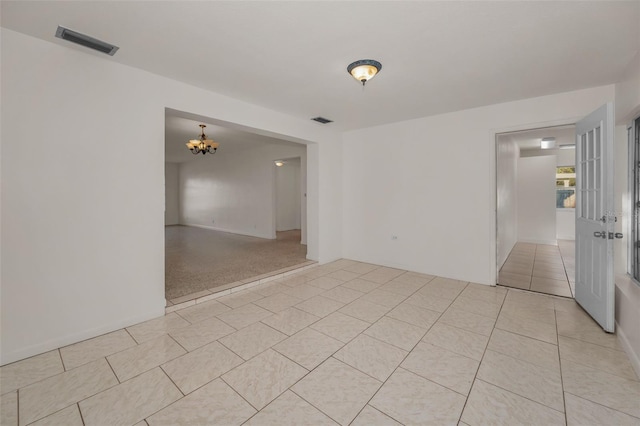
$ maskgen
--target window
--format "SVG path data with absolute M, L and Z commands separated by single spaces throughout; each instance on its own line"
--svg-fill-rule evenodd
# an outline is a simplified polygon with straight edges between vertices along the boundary
M 629 240 L 629 272 L 636 281 L 640 281 L 640 204 L 640 118 L 638 118 L 629 129 L 629 177 L 631 229 L 631 234 Z
M 575 193 L 576 177 L 575 166 L 565 166 L 561 167 L 557 167 L 556 174 L 556 208 L 561 209 L 569 208 L 574 209 L 575 207 L 576 197 Z

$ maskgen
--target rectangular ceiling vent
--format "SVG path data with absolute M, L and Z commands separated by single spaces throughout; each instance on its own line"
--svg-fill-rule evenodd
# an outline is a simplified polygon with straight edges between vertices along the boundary
M 326 118 L 318 116 L 311 119 L 312 120 L 318 122 L 322 124 L 325 124 L 333 122 L 333 120 L 330 120 Z
M 58 26 L 56 33 L 56 37 L 70 42 L 75 43 L 94 50 L 113 56 L 119 48 L 116 46 L 75 31 L 69 29 L 61 26 Z

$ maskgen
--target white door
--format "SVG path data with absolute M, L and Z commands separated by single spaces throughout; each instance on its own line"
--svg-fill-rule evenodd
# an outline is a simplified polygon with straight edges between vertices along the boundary
M 614 301 L 615 296 L 613 266 L 614 209 L 613 166 L 613 150 L 614 136 L 613 105 L 608 103 L 581 120 L 576 127 L 576 275 L 575 300 L 608 332 L 614 332 Z

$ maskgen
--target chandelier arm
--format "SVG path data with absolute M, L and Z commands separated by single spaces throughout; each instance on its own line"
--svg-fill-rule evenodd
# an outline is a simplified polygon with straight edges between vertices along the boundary
M 191 152 L 195 155 L 200 154 L 205 155 L 206 153 L 215 154 L 217 151 L 217 146 L 211 146 L 214 145 L 219 145 L 216 142 L 208 140 L 205 134 L 204 129 L 207 125 L 200 124 L 201 129 L 201 133 L 199 136 L 199 144 L 197 140 L 190 140 L 187 146 Z

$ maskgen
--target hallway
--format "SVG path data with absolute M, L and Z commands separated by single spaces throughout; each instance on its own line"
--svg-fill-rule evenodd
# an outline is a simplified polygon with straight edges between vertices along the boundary
M 499 272 L 498 281 L 499 285 L 527 290 L 564 297 L 574 297 L 575 281 L 575 242 L 567 240 L 558 240 L 558 246 L 517 242 Z

